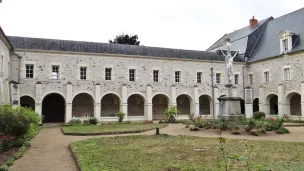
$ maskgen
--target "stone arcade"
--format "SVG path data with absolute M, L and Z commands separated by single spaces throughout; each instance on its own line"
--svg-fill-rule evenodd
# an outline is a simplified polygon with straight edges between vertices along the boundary
M 232 96 L 241 98 L 240 111 L 250 118 L 254 111 L 263 111 L 268 114 L 289 115 L 296 117 L 304 117 L 304 81 L 304 59 L 304 24 L 304 8 L 275 19 L 270 17 L 258 22 L 255 18 L 250 20 L 249 26 L 225 35 L 205 51 L 199 51 L 139 46 L 48 39 L 6 36 L 0 27 L 0 104 L 10 103 L 14 106 L 28 106 L 45 117 L 44 122 L 67 122 L 72 118 L 81 118 L 94 116 L 101 121 L 118 121 L 114 114 L 120 110 L 127 114 L 126 120 L 155 120 L 164 119 L 163 111 L 169 106 L 177 106 L 180 112 L 178 119 L 186 119 L 189 113 L 217 118 L 220 114 L 219 97 L 227 96 L 225 58 L 221 52 L 226 49 L 225 40 L 231 39 L 231 50 L 239 53 L 234 59 L 232 81 L 234 85 L 231 91 Z

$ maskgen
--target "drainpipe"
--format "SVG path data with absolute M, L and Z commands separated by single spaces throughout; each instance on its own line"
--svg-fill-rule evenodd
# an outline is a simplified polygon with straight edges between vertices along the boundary
M 215 118 L 215 107 L 214 92 L 214 86 L 213 79 L 214 81 L 213 77 L 214 79 L 213 68 L 212 66 L 211 71 L 211 82 L 212 86 L 211 84 L 212 92 L 212 99 L 213 107 L 212 105 L 213 110 L 212 108 L 213 112 L 213 121 Z

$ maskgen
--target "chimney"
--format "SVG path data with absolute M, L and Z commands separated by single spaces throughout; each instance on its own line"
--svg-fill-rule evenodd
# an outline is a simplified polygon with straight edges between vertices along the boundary
M 250 29 L 254 28 L 258 23 L 258 20 L 254 18 L 254 17 L 253 15 L 252 19 L 249 20 L 250 24 Z

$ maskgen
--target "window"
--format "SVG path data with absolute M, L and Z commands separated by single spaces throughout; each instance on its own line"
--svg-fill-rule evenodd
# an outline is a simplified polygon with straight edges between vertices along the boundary
M 178 71 L 175 71 L 175 82 L 178 82 L 176 83 L 180 82 L 180 73 L 182 72 Z
M 59 66 L 54 65 L 53 67 L 52 65 L 52 79 L 59 79 Z
M 288 47 L 288 39 L 284 39 L 283 42 L 283 51 L 288 51 L 289 50 Z
M 34 74 L 34 65 L 32 64 L 27 64 L 26 67 L 26 78 L 33 78 Z
M 216 73 L 216 83 L 219 84 L 221 83 L 221 73 Z
M 111 80 L 111 74 L 112 68 L 106 68 L 105 71 L 105 80 Z
M 159 70 L 153 70 L 153 82 L 159 82 Z
M 285 68 L 284 71 L 284 80 L 291 80 L 290 73 L 290 68 Z
M 80 79 L 82 80 L 86 80 L 87 78 L 87 67 L 80 67 Z
M 252 86 L 253 82 L 253 74 L 249 74 L 249 84 L 251 84 Z
M 239 84 L 239 74 L 235 74 L 234 77 L 235 84 Z
M 202 83 L 202 72 L 197 72 L 197 83 Z
M 264 82 L 267 83 L 269 82 L 269 72 L 267 71 L 268 72 L 264 72 Z
M 135 81 L 135 69 L 130 69 L 129 72 L 129 81 Z

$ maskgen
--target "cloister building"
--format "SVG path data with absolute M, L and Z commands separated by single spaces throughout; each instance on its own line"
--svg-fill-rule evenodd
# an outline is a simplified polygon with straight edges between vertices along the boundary
M 241 105 L 241 110 L 248 118 L 252 117 L 252 113 L 256 111 L 263 111 L 268 114 L 289 115 L 301 118 L 304 114 L 304 71 L 304 51 L 304 8 L 298 10 L 275 19 L 271 17 L 260 21 L 253 18 L 249 21 L 249 26 L 242 28 L 231 33 L 226 34 L 205 51 L 200 51 L 103 43 L 7 36 L 0 27 L 0 53 L 1 57 L 0 96 L 0 104 L 11 104 L 15 106 L 25 106 L 31 108 L 45 117 L 43 122 L 67 122 L 73 118 L 95 117 L 101 121 L 117 121 L 116 113 L 120 111 L 127 113 L 126 120 L 130 121 L 145 120 L 156 120 L 165 119 L 164 111 L 169 106 L 177 106 L 179 112 L 178 119 L 188 119 L 188 114 L 203 115 L 212 118 L 218 118 L 219 106 L 218 97 L 226 95 L 226 71 L 225 58 L 220 51 L 226 51 L 225 41 L 230 38 L 232 51 L 239 53 L 234 60 L 234 81 L 233 95 L 242 98 Z

